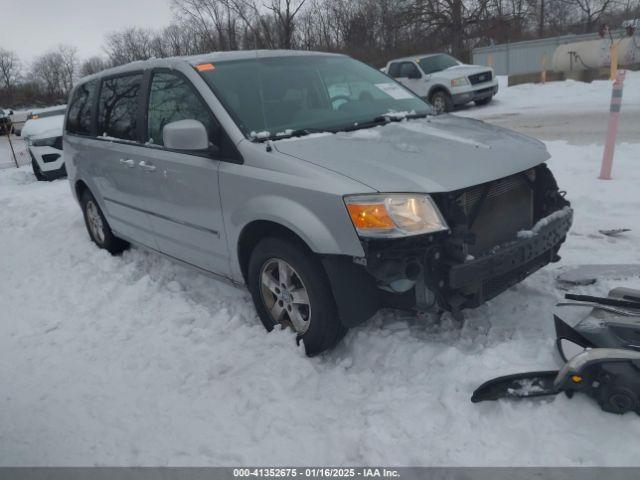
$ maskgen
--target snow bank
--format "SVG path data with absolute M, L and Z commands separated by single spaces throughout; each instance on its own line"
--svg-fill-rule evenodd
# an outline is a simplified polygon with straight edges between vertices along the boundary
M 28 168 L 0 171 L 0 379 L 0 465 L 183 465 L 290 464 L 491 465 L 640 465 L 637 449 L 640 429 L 637 417 L 605 414 L 588 398 L 470 404 L 471 393 L 480 383 L 495 376 L 522 371 L 557 368 L 559 360 L 554 352 L 552 306 L 563 295 L 554 284 L 555 276 L 568 267 L 584 263 L 640 263 L 640 241 L 638 144 L 623 144 L 617 148 L 613 181 L 597 181 L 602 148 L 550 142 L 551 166 L 575 209 L 575 224 L 561 253 L 563 262 L 545 268 L 481 308 L 468 312 L 467 324 L 460 330 L 446 319 L 440 327 L 388 312 L 349 332 L 342 345 L 328 355 L 308 360 L 287 330 L 266 334 L 255 314 L 248 294 L 135 248 L 116 258 L 96 248 L 90 241 L 67 182 L 37 183 Z M 605 281 L 575 291 L 602 295 L 619 282 Z M 630 227 L 633 231 L 615 238 L 598 234 L 600 228 Z M 627 285 L 640 289 L 640 279 L 631 279 Z
M 16 157 L 19 165 L 25 165 L 29 164 L 31 160 L 24 141 L 23 138 L 12 135 L 11 140 Z M 12 155 L 10 146 L 6 136 L 0 136 L 0 169 L 9 168 L 15 168 L 15 164 Z
M 490 104 L 481 108 L 471 108 L 456 112 L 457 115 L 481 118 L 499 114 L 531 112 L 546 112 L 550 113 L 561 112 L 599 111 L 608 112 L 611 98 L 611 90 L 612 82 L 608 80 L 601 80 L 587 83 L 570 80 L 553 82 L 549 82 L 545 84 L 524 84 L 507 87 L 507 77 L 499 75 L 499 91 Z M 626 105 L 638 105 L 640 101 L 640 72 L 627 70 L 623 93 L 623 112 Z

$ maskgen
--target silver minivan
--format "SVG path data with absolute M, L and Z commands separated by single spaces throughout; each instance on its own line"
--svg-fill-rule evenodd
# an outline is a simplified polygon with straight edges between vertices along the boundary
M 512 131 L 449 115 L 435 116 L 431 106 L 385 74 L 343 55 L 289 51 L 242 51 L 136 62 L 83 78 L 72 92 L 65 121 L 64 148 L 71 188 L 82 208 L 89 235 L 98 246 L 116 254 L 133 244 L 152 250 L 206 274 L 248 287 L 262 322 L 269 331 L 278 325 L 292 328 L 310 356 L 335 346 L 350 327 L 360 324 L 384 307 L 461 316 L 461 310 L 478 306 L 558 257 L 557 253 L 571 225 L 572 211 L 545 163 L 549 155 L 543 143 Z

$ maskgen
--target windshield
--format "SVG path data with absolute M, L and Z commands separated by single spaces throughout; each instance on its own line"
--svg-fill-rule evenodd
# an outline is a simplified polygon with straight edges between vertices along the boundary
M 422 58 L 417 62 L 425 74 L 428 74 L 440 71 L 460 64 L 460 62 L 454 58 L 449 55 L 445 54 L 440 54 Z
M 360 122 L 369 122 L 382 115 L 423 114 L 432 114 L 431 106 L 384 74 L 362 63 L 347 57 L 333 56 L 307 56 L 280 57 L 218 62 L 213 69 L 202 72 L 204 78 L 247 136 L 268 137 L 291 131 L 310 130 L 336 130 L 348 127 Z

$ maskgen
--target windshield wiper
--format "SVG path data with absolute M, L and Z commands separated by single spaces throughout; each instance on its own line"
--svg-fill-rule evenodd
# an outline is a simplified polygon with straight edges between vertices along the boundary
M 392 113 L 380 115 L 373 118 L 372 120 L 363 122 L 358 122 L 336 129 L 332 129 L 332 131 L 352 131 L 362 129 L 371 128 L 376 126 L 383 125 L 393 122 L 399 122 L 406 119 L 409 120 L 423 118 L 433 115 L 432 113 L 423 112 L 425 113 L 420 113 L 396 114 Z
M 295 137 L 300 137 L 316 133 L 328 133 L 345 132 L 368 128 L 393 122 L 399 122 L 406 119 L 409 120 L 414 119 L 425 118 L 434 114 L 427 112 L 421 113 L 410 113 L 402 114 L 390 113 L 377 116 L 371 120 L 363 122 L 357 122 L 337 127 L 289 129 L 275 134 L 265 131 L 255 135 L 250 139 L 254 142 L 259 143 Z
M 272 141 L 277 140 L 295 137 L 300 137 L 315 133 L 323 133 L 328 132 L 333 133 L 333 131 L 327 129 L 305 128 L 300 129 L 291 129 L 280 132 L 275 134 L 271 134 L 255 135 L 252 139 L 253 142 L 264 142 L 268 140 Z

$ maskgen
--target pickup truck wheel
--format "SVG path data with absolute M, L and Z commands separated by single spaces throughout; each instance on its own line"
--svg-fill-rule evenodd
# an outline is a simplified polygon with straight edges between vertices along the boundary
M 292 241 L 280 238 L 267 238 L 259 242 L 251 254 L 248 271 L 248 286 L 260 319 L 268 331 L 279 325 L 292 328 L 304 344 L 306 354 L 311 357 L 333 347 L 346 332 L 339 319 L 334 299 L 327 279 L 321 264 L 315 255 Z
M 453 108 L 453 102 L 450 95 L 446 92 L 442 90 L 438 90 L 429 97 L 429 101 L 439 115 L 441 113 L 450 112 Z
M 119 254 L 129 247 L 129 243 L 115 236 L 108 224 L 97 202 L 91 193 L 86 189 L 81 196 L 81 203 L 87 230 L 92 241 L 99 247 L 108 251 L 113 255 Z
M 477 100 L 474 102 L 477 106 L 481 106 L 488 105 L 492 100 L 492 96 L 490 96 L 483 99 Z

